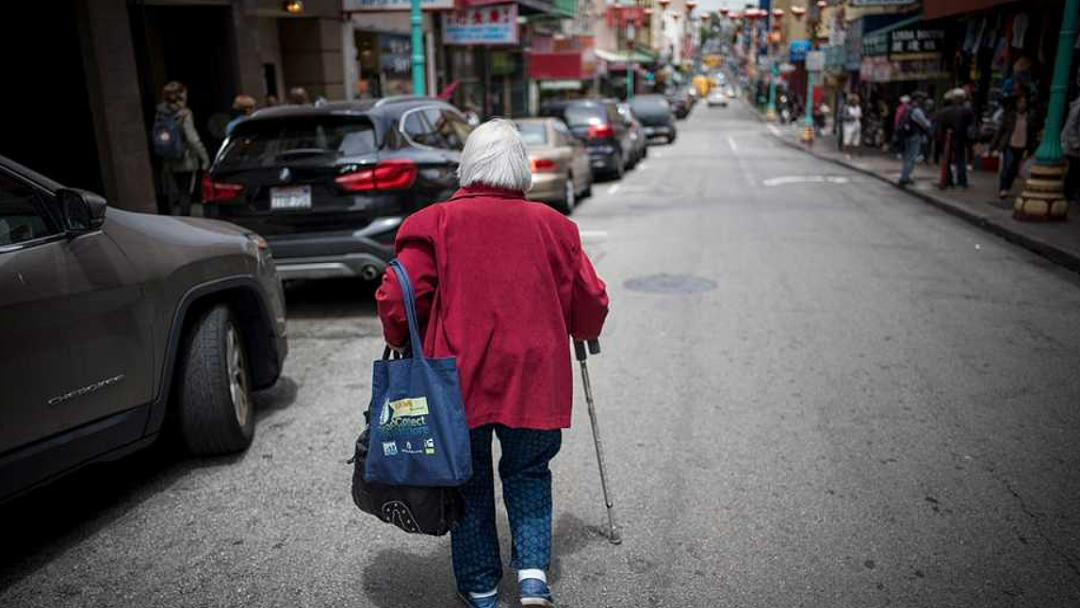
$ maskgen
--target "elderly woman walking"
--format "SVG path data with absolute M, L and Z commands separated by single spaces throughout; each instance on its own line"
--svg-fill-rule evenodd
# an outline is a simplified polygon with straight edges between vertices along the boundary
M 453 567 L 461 599 L 472 608 L 491 608 L 498 605 L 497 588 L 503 572 L 496 526 L 492 438 L 498 436 L 502 453 L 498 466 L 512 537 L 510 567 L 517 570 L 522 606 L 554 606 L 546 575 L 552 552 L 552 476 L 548 464 L 561 448 L 561 429 L 570 427 L 573 389 L 569 336 L 585 341 L 598 337 L 608 310 L 607 290 L 583 250 L 576 225 L 546 205 L 524 199 L 532 181 L 528 157 L 521 138 L 511 121 L 493 120 L 475 129 L 467 139 L 458 171 L 461 188 L 450 199 L 414 213 L 400 227 L 395 244 L 397 255 L 412 279 L 426 355 L 433 357 L 456 356 L 471 438 L 474 477 L 462 488 L 466 503 L 465 517 L 452 532 Z M 376 297 L 387 343 L 395 347 L 408 344 L 408 327 L 401 292 L 393 272 L 386 272 Z

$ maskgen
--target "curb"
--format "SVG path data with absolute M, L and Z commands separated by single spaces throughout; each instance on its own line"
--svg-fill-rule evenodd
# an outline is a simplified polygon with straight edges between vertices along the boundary
M 933 194 L 900 187 L 897 183 L 878 173 L 849 163 L 844 160 L 831 157 L 810 150 L 800 143 L 791 141 L 782 136 L 770 132 L 771 135 L 785 145 L 803 152 L 820 160 L 829 162 L 877 179 L 967 222 L 1021 246 L 1075 272 L 1080 273 L 1080 255 L 1038 239 L 1016 232 L 988 217 L 975 212 Z

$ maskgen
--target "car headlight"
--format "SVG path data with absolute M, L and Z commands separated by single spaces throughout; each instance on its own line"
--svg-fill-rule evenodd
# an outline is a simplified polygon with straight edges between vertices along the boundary
M 252 248 L 259 262 L 260 269 L 266 269 L 276 271 L 271 251 L 268 243 L 264 238 L 257 234 L 253 233 L 248 233 L 244 235 L 248 240 L 249 244 Z

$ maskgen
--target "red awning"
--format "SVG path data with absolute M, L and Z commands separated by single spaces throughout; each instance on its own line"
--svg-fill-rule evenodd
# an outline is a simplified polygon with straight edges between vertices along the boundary
M 555 52 L 532 52 L 528 53 L 528 77 L 535 80 L 580 80 L 591 79 L 595 72 L 595 64 L 584 60 L 582 54 L 588 51 Z
M 973 12 L 1014 1 L 1015 0 L 923 0 L 923 19 L 928 20 Z

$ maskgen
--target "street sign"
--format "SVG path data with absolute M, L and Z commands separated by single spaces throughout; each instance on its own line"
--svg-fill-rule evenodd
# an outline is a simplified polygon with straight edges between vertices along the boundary
M 442 13 L 443 43 L 449 45 L 513 45 L 519 42 L 517 19 L 518 15 L 517 4 L 505 4 L 486 6 Z
M 806 55 L 805 64 L 807 71 L 816 72 L 822 71 L 825 66 L 825 55 L 824 51 L 817 50 L 807 52 Z

